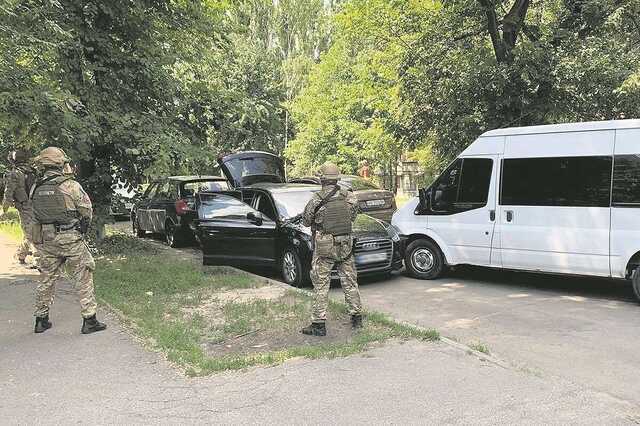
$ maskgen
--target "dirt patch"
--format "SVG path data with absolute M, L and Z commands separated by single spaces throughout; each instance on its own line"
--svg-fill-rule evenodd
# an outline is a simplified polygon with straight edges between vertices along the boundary
M 327 320 L 327 336 L 321 337 L 304 335 L 300 331 L 308 322 L 298 322 L 292 327 L 282 330 L 257 330 L 245 335 L 232 337 L 218 343 L 214 342 L 204 342 L 203 347 L 208 356 L 217 357 L 227 355 L 246 355 L 255 353 L 276 351 L 295 347 L 316 346 L 320 344 L 346 344 L 353 340 L 355 333 L 352 329 L 349 317 L 347 315 Z
M 285 288 L 278 286 L 263 286 L 263 287 L 243 289 L 237 289 L 225 291 L 217 293 L 211 297 L 218 300 L 220 304 L 233 303 L 247 303 L 256 300 L 274 300 L 282 298 L 286 292 Z
M 219 327 L 225 324 L 224 306 L 230 303 L 250 303 L 258 300 L 273 301 L 285 298 L 286 289 L 276 286 L 263 286 L 263 287 L 227 290 L 221 292 L 217 292 L 205 298 L 196 306 L 188 306 L 181 308 L 182 314 L 186 319 L 190 319 L 196 316 L 202 317 L 210 327 Z

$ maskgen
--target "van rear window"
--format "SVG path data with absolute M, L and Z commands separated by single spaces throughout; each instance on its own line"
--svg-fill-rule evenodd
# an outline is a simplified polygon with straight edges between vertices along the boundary
M 610 203 L 612 158 L 608 156 L 591 156 L 587 157 L 564 157 L 540 158 L 505 159 L 503 163 L 501 197 L 500 205 L 538 206 L 608 207 Z
M 613 194 L 612 199 L 614 207 L 640 207 L 640 155 L 616 155 L 614 163 Z

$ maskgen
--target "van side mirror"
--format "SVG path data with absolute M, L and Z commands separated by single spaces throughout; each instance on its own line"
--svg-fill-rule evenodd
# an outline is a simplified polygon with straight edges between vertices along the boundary
M 260 227 L 263 223 L 263 217 L 261 213 L 259 212 L 249 212 L 246 217 L 248 221 Z
M 426 213 L 429 209 L 430 204 L 431 190 L 430 188 L 420 188 L 419 191 L 419 203 L 416 209 L 415 214 L 422 214 Z

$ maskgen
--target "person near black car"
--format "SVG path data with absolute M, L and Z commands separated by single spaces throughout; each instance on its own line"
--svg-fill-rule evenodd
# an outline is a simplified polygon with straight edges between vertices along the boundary
M 305 335 L 326 336 L 326 314 L 328 303 L 328 295 L 331 279 L 331 271 L 336 265 L 350 314 L 352 327 L 357 329 L 362 327 L 362 306 L 357 281 L 357 272 L 353 252 L 352 226 L 358 214 L 358 200 L 352 193 L 339 187 L 340 170 L 335 164 L 326 163 L 319 169 L 322 189 L 314 195 L 305 208 L 303 215 L 303 223 L 313 229 L 313 249 L 311 278 L 315 293 L 312 314 L 312 323 L 300 331 Z

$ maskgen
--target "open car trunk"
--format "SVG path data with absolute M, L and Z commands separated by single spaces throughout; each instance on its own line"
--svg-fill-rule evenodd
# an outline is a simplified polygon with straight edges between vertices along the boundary
M 255 151 L 249 151 L 229 155 L 218 158 L 218 164 L 230 183 L 235 189 L 257 183 L 285 183 L 286 179 L 284 165 L 284 161 L 279 157 L 271 153 Z

